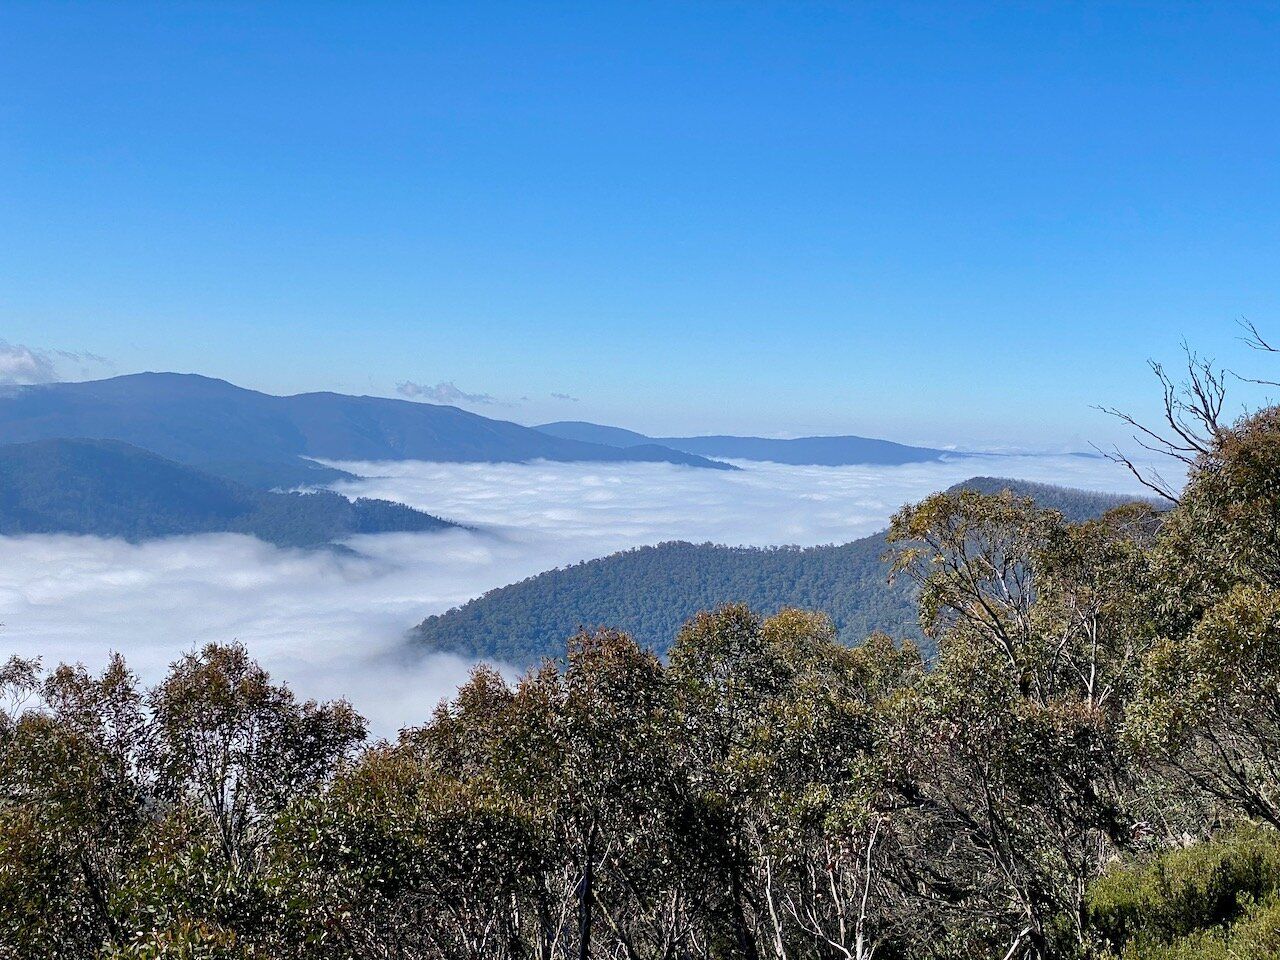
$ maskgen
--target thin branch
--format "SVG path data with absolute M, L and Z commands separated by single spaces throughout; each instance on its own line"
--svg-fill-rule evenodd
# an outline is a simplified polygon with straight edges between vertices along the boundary
M 1240 339 L 1254 349 L 1264 352 L 1280 353 L 1280 348 L 1272 344 L 1263 337 L 1254 323 L 1246 318 L 1242 318 L 1237 322 L 1244 330 L 1247 335 Z
M 1159 362 L 1149 361 L 1149 366 L 1161 385 L 1164 428 L 1158 429 L 1146 426 L 1131 415 L 1116 408 L 1098 407 L 1104 412 L 1120 420 L 1135 431 L 1132 441 L 1143 450 L 1173 459 L 1192 468 L 1200 458 L 1209 455 L 1226 428 L 1222 415 L 1227 391 L 1226 384 L 1229 371 L 1216 368 L 1212 360 L 1200 358 L 1184 341 L 1186 379 L 1177 383 Z M 1104 457 L 1126 468 L 1139 482 L 1162 498 L 1175 504 L 1179 501 L 1175 488 L 1156 471 L 1142 469 L 1116 446 L 1111 452 L 1098 450 Z

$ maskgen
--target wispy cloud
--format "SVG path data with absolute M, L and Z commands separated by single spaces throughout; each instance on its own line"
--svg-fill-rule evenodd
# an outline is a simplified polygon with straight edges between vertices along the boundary
M 434 385 L 427 385 L 411 381 L 401 381 L 396 388 L 398 393 L 406 398 L 419 399 L 442 404 L 454 404 L 465 403 L 479 405 L 488 405 L 511 406 L 509 402 L 503 401 L 487 393 L 472 393 L 461 390 L 453 381 L 442 381 Z
M 108 359 L 92 353 L 60 350 L 44 350 L 10 342 L 0 339 L 0 385 L 8 386 L 41 384 L 55 382 L 64 379 L 63 367 L 73 363 L 80 375 L 89 376 L 104 369 L 111 369 L 112 365 Z
M 570 395 L 566 393 L 558 392 L 553 392 L 549 395 L 554 399 L 576 403 L 579 402 L 579 398 Z
M 53 357 L 49 353 L 31 348 L 21 344 L 13 344 L 0 339 L 0 384 L 11 385 L 24 385 L 54 382 L 60 379 Z

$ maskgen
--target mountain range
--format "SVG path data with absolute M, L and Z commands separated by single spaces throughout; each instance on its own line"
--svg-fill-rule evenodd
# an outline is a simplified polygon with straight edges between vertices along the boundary
M 972 454 L 851 435 L 783 439 L 729 435 L 654 437 L 622 428 L 581 421 L 559 421 L 531 427 L 486 417 L 452 406 L 405 400 L 322 392 L 277 396 L 243 388 L 221 380 L 194 374 L 140 373 L 99 380 L 10 387 L 0 393 L 0 443 L 77 438 L 118 440 L 220 476 L 263 489 L 319 485 L 350 476 L 313 460 L 419 460 L 457 462 L 522 462 L 540 459 L 564 462 L 655 462 L 718 470 L 738 469 L 722 459 L 772 462 L 796 465 L 902 465 Z
M 742 460 L 765 461 L 794 465 L 892 465 L 936 461 L 957 452 L 939 449 L 906 445 L 884 440 L 851 435 L 839 436 L 821 436 L 785 439 L 721 435 L 684 437 L 651 437 L 629 430 L 582 421 L 559 421 L 540 425 L 534 428 L 556 438 L 610 446 L 621 449 L 640 444 L 655 444 L 694 455 Z
M 75 438 L 119 440 L 161 456 L 260 486 L 291 486 L 301 476 L 323 484 L 339 475 L 305 472 L 325 469 L 303 458 L 342 460 L 419 460 L 470 462 L 516 462 L 532 460 L 615 462 L 662 462 L 727 471 L 735 468 L 697 454 L 666 448 L 648 441 L 622 447 L 559 437 L 511 422 L 491 419 L 453 407 L 412 401 L 322 392 L 279 397 L 247 389 L 220 380 L 192 374 L 142 373 L 94 381 L 53 383 L 9 388 L 0 397 L 0 443 Z
M 647 646 L 663 652 L 682 625 L 693 614 L 731 602 L 743 602 L 762 613 L 772 613 L 787 605 L 819 610 L 830 615 L 843 642 L 858 643 L 875 630 L 920 641 L 927 654 L 932 652 L 918 625 L 915 593 L 907 582 L 889 583 L 884 532 L 841 545 L 806 547 L 754 548 L 674 542 L 642 547 L 547 572 L 489 592 L 461 606 L 422 621 L 410 636 L 423 649 L 526 666 L 563 653 L 566 639 L 578 629 L 606 625 L 626 631 Z M 977 477 L 950 488 L 992 493 L 1007 489 L 1057 511 L 1073 523 L 1092 518 L 1136 498 L 1001 478 Z
M 329 490 L 306 494 L 266 492 L 189 467 L 118 440 L 54 439 L 0 446 L 0 535 L 64 533 L 117 537 L 136 542 L 166 536 L 219 532 L 245 533 L 282 546 L 318 546 L 363 533 L 443 530 L 457 525 L 399 503 L 368 499 L 350 500 Z

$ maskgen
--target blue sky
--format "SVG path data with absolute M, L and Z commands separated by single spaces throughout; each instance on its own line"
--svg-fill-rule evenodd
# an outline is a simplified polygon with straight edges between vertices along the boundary
M 275 393 L 324 388 L 395 396 L 398 382 L 455 383 L 479 412 L 519 420 L 587 418 L 654 432 L 854 432 L 914 441 L 1077 446 L 1115 433 L 1095 402 L 1151 410 L 1145 357 L 1175 358 L 1182 337 L 1236 366 L 1261 367 L 1235 339 L 1238 316 L 1280 332 L 1280 4 L 660 4 L 22 4 L 0 7 L 0 339 L 37 350 L 100 354 L 115 372 L 162 369 L 204 372 Z

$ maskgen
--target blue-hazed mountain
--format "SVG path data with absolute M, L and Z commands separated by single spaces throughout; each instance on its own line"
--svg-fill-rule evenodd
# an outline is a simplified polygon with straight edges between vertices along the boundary
M 328 490 L 310 494 L 264 492 L 198 470 L 119 441 L 58 439 L 0 445 L 0 534 L 71 533 L 123 538 L 135 542 L 159 537 L 212 532 L 247 533 L 278 545 L 315 546 L 363 533 L 443 530 L 457 525 L 401 504 L 381 500 L 359 499 L 353 501 Z
M 734 469 L 698 455 L 664 448 L 649 441 L 627 449 L 555 437 L 511 422 L 490 419 L 451 406 L 322 392 L 277 397 L 192 374 L 144 373 L 94 381 L 57 383 L 11 388 L 0 395 L 0 444 L 59 438 L 117 439 L 185 464 L 206 465 L 236 479 L 251 479 L 255 465 L 273 465 L 259 485 L 280 486 L 288 483 L 266 481 L 306 468 L 303 457 L 343 460 L 411 459 L 472 462 L 515 462 L 539 459 L 560 461 L 665 462 L 716 469 Z
M 956 455 L 953 451 L 905 445 L 889 441 L 855 436 L 820 436 L 784 440 L 745 436 L 649 437 L 626 429 L 580 421 L 560 421 L 539 425 L 535 429 L 555 437 L 622 448 L 641 443 L 654 443 L 691 454 L 732 459 L 763 461 L 797 465 L 896 465 L 937 460 L 948 455 Z
M 295 457 L 288 460 L 275 461 L 271 460 L 203 461 L 190 464 L 202 472 L 216 476 L 260 490 L 272 490 L 317 487 L 345 480 L 358 480 L 357 474 L 323 465 L 302 457 Z
M 638 548 L 541 574 L 495 590 L 443 614 L 427 618 L 412 633 L 413 640 L 426 649 L 526 665 L 563 652 L 566 639 L 579 628 L 605 626 L 623 629 L 653 649 L 666 650 L 682 624 L 693 614 L 731 602 L 742 602 L 766 614 L 788 605 L 820 610 L 831 616 L 843 642 L 858 643 L 875 630 L 916 639 L 930 653 L 918 625 L 915 594 L 908 582 L 888 583 L 884 533 L 836 546 L 755 548 L 673 542 Z M 1136 498 L 998 478 L 980 477 L 952 487 L 991 492 L 1010 489 L 1078 523 Z

